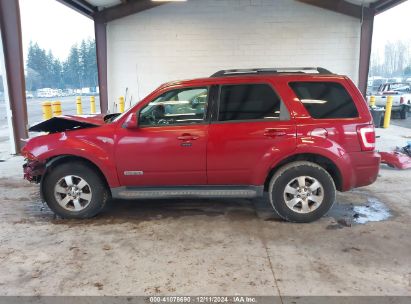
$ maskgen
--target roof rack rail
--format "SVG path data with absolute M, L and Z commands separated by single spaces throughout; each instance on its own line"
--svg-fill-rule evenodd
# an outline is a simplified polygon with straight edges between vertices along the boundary
M 282 67 L 280 68 L 259 68 L 243 69 L 239 69 L 221 70 L 217 72 L 210 76 L 211 77 L 233 76 L 237 75 L 248 74 L 261 74 L 284 73 L 306 73 L 309 71 L 314 71 L 319 74 L 334 74 L 327 69 L 320 67 Z

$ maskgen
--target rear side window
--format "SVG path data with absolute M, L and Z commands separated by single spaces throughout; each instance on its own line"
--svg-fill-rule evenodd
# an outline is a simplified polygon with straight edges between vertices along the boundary
M 333 82 L 291 82 L 290 86 L 301 101 L 306 109 L 313 118 L 320 119 L 345 118 L 353 118 L 358 117 L 358 112 L 353 100 L 346 90 L 341 84 Z
M 282 103 L 280 99 L 269 84 L 246 84 L 242 85 L 225 85 L 221 87 L 218 121 L 252 120 L 275 119 L 289 119 L 289 115 L 287 110 Z M 283 115 L 280 115 L 282 110 Z

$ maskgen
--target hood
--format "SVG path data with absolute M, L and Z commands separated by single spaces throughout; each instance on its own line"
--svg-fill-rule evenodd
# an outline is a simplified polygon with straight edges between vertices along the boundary
M 79 116 L 69 115 L 65 115 L 54 117 L 48 120 L 41 122 L 30 127 L 28 131 L 37 132 L 46 132 L 53 133 L 66 131 L 70 130 L 87 128 L 100 126 L 103 125 L 112 118 L 120 114 L 99 114 L 95 115 L 85 115 Z

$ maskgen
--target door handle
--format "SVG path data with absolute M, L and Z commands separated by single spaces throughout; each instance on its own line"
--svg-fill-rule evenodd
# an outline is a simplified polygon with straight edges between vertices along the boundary
M 200 136 L 193 135 L 186 133 L 182 134 L 182 135 L 177 137 L 178 140 L 187 141 L 193 140 L 197 140 L 199 137 Z
M 264 134 L 264 136 L 271 137 L 285 136 L 286 134 L 286 132 L 282 130 L 272 129 L 265 129 Z

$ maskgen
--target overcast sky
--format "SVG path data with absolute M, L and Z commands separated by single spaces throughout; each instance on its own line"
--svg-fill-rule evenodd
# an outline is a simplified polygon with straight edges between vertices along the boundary
M 407 42 L 411 42 L 411 27 L 410 23 L 411 9 L 411 2 L 409 0 L 387 11 L 376 16 L 374 26 L 373 44 L 373 48 L 378 48 L 382 49 L 387 41 L 393 41 L 402 40 Z
M 72 10 L 55 0 L 20 0 L 23 37 L 23 43 L 26 57 L 27 50 L 30 40 L 35 41 L 44 49 L 51 49 L 54 55 L 61 59 L 65 59 L 68 55 L 69 49 L 73 44 L 85 39 L 94 37 L 94 32 L 93 21 Z M 378 48 L 382 50 L 386 41 L 393 41 L 398 40 L 411 41 L 410 21 L 411 11 L 411 1 L 407 1 L 390 10 L 377 16 L 375 20 L 374 30 L 373 47 Z
M 51 49 L 54 55 L 61 59 L 66 59 L 70 48 L 73 44 L 81 42 L 81 39 L 94 38 L 94 27 L 92 19 L 88 18 L 69 8 L 55 0 L 20 0 L 20 5 L 22 29 L 24 55 L 25 59 L 30 41 L 37 42 L 39 46 L 47 50 Z

